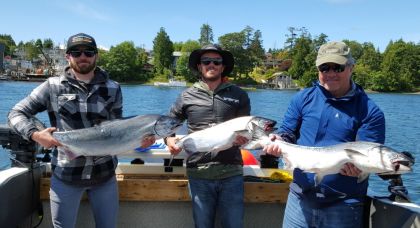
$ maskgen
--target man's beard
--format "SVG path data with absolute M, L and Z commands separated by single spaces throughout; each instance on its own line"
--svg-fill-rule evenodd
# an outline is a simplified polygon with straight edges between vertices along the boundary
M 221 80 L 221 76 L 206 77 L 203 76 L 201 77 L 203 81 L 215 82 Z
M 87 65 L 85 65 L 81 67 L 75 62 L 70 62 L 70 67 L 76 72 L 82 74 L 86 74 L 90 72 L 95 69 L 96 65 L 96 63 L 90 64 L 86 66 Z

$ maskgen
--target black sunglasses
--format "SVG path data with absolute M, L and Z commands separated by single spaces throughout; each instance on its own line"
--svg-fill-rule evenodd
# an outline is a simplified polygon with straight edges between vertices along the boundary
M 94 50 L 82 50 L 84 51 L 76 50 L 71 50 L 73 51 L 69 51 L 69 53 L 72 57 L 77 58 L 81 56 L 82 54 L 82 53 L 87 57 L 93 57 L 96 53 L 96 51 Z
M 319 66 L 318 65 L 318 70 L 323 73 L 326 73 L 330 71 L 331 70 L 333 70 L 333 72 L 340 73 L 344 71 L 346 67 L 346 65 L 334 64 L 323 64 Z
M 211 62 L 215 65 L 217 66 L 223 63 L 223 60 L 220 58 L 204 58 L 200 60 L 201 63 L 205 65 L 209 65 Z

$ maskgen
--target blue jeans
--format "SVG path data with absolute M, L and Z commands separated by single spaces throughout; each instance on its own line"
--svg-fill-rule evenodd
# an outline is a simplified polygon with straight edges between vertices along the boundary
M 75 227 L 77 218 L 78 210 L 83 193 L 86 191 L 91 205 L 95 220 L 96 227 L 115 228 L 117 223 L 118 209 L 118 191 L 116 177 L 114 176 L 104 183 L 87 187 L 70 185 L 58 179 L 53 175 L 51 178 L 50 198 L 52 222 L 54 227 L 72 228 Z
M 312 208 L 304 199 L 300 199 L 294 192 L 289 192 L 283 223 L 283 228 L 311 227 L 334 228 L 340 227 L 341 228 L 355 228 L 362 227 L 363 217 L 363 203 L 355 200 L 349 200 L 336 203 L 330 206 L 319 208 Z
M 196 228 L 214 228 L 216 210 L 220 218 L 222 227 L 227 228 L 243 228 L 244 206 L 243 200 L 244 196 L 244 180 L 242 174 L 224 179 L 216 180 L 189 178 L 189 183 L 190 193 L 193 205 L 193 216 Z

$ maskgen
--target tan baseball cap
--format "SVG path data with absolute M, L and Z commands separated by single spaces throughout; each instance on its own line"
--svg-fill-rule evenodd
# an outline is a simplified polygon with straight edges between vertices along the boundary
M 322 45 L 319 49 L 316 61 L 316 65 L 317 67 L 325 63 L 336 63 L 341 65 L 348 64 L 354 64 L 354 60 L 350 52 L 350 48 L 343 42 L 332 41 Z

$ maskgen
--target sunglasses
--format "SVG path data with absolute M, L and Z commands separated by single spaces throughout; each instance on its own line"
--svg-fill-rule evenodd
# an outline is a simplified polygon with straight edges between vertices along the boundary
M 205 65 L 210 65 L 208 64 L 212 63 L 217 66 L 222 64 L 223 62 L 224 61 L 220 58 L 204 58 L 200 60 L 201 63 Z
M 84 51 L 76 50 L 72 50 L 74 51 L 70 51 L 69 53 L 72 57 L 77 58 L 81 56 L 82 54 L 82 53 L 87 57 L 93 57 L 96 53 L 96 51 L 94 50 L 82 50 Z
M 346 65 L 334 64 L 323 64 L 319 66 L 318 65 L 318 70 L 323 73 L 326 73 L 330 71 L 331 70 L 336 73 L 340 73 L 344 71 L 346 67 Z

